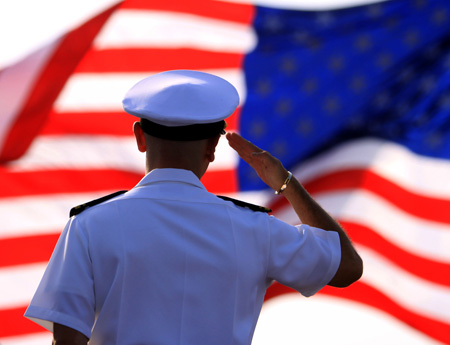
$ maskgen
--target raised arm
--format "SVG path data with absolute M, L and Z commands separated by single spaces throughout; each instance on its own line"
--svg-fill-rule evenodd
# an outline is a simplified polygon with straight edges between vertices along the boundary
M 341 260 L 340 265 L 335 275 L 328 285 L 339 287 L 345 287 L 353 283 L 361 277 L 363 269 L 363 264 L 360 257 L 354 248 L 344 229 L 314 200 L 295 177 L 292 177 L 291 181 L 283 192 L 284 197 L 290 202 L 301 222 L 325 230 L 338 232 L 340 238 L 341 252 Z M 263 182 L 276 191 L 280 189 L 287 177 L 289 173 L 279 160 L 266 151 L 262 150 L 236 133 L 227 133 L 227 137 L 229 144 L 239 155 L 244 160 L 254 169 Z

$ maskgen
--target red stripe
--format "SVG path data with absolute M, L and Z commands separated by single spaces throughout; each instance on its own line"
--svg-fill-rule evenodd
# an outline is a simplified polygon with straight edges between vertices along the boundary
M 412 312 L 400 306 L 387 296 L 375 289 L 361 282 L 358 282 L 345 289 L 338 289 L 329 287 L 325 287 L 320 293 L 346 299 L 368 305 L 383 311 L 393 316 L 409 325 L 433 338 L 446 344 L 450 344 L 450 325 L 434 320 Z M 42 328 L 23 317 L 26 307 L 12 309 L 0 310 L 0 322 L 3 326 L 0 330 L 0 337 L 16 336 L 38 332 L 42 331 Z M 265 298 L 267 300 L 286 293 L 297 293 L 297 292 L 281 284 L 275 283 L 267 291 Z
M 0 162 L 17 159 L 25 152 L 38 133 L 52 107 L 54 102 L 71 74 L 82 57 L 89 48 L 93 39 L 111 14 L 116 10 L 117 6 L 114 6 L 91 20 L 79 28 L 67 34 L 53 55 L 48 61 L 47 65 L 37 79 L 34 87 L 27 101 L 20 112 L 16 117 L 14 125 L 7 136 L 0 154 Z
M 338 220 L 348 232 L 350 236 L 355 243 L 360 244 L 372 249 L 393 262 L 400 267 L 417 276 L 435 283 L 443 285 L 450 286 L 450 276 L 442 273 L 450 271 L 450 265 L 436 260 L 431 260 L 417 255 L 397 246 L 377 233 L 376 229 L 372 229 L 360 224 Z M 306 184 L 307 189 L 316 193 L 323 191 L 328 190 L 330 186 L 326 184 L 323 187 L 320 183 L 321 177 L 311 184 Z M 279 198 L 276 203 L 270 206 L 273 210 L 275 215 L 285 207 L 290 207 L 288 201 L 284 198 Z M 329 182 L 334 179 L 328 175 L 324 181 Z M 339 179 L 336 183 L 336 187 L 341 187 Z
M 118 73 L 135 72 L 133 73 L 157 72 L 167 70 L 182 69 L 203 70 L 212 69 L 241 68 L 244 56 L 243 54 L 204 51 L 193 49 L 184 48 L 176 49 L 137 49 L 120 49 L 92 50 L 88 52 L 80 63 L 75 71 L 77 73 Z
M 128 136 L 132 136 L 132 124 L 139 119 L 124 112 L 104 112 L 74 113 L 60 113 L 52 111 L 47 122 L 41 131 L 40 135 L 53 135 L 76 134 L 103 135 Z M 238 123 L 240 115 L 240 107 L 226 120 L 228 131 L 236 131 L 238 127 Z
M 409 191 L 370 170 L 360 169 L 350 169 L 342 171 L 336 172 L 323 175 L 309 182 L 305 183 L 305 188 L 312 194 L 316 194 L 324 192 L 353 189 L 361 189 L 370 191 L 386 200 L 400 209 L 414 216 L 433 221 L 450 224 L 450 212 L 442 212 L 442 210 L 450 209 L 450 200 L 429 197 Z M 271 207 L 273 210 L 288 203 L 286 199 L 279 197 Z
M 207 17 L 245 24 L 249 24 L 252 22 L 254 14 L 254 6 L 247 4 L 242 4 L 227 2 L 203 0 L 193 0 L 189 1 L 183 0 L 167 0 L 163 1 L 157 0 L 127 0 L 122 4 L 121 9 L 148 10 L 153 10 L 174 12 L 185 13 Z
M 351 223 L 341 222 L 343 226 L 348 232 L 353 241 L 357 244 L 361 244 L 376 251 L 400 267 L 423 279 L 439 284 L 450 286 L 450 276 L 441 273 L 450 271 L 450 265 L 434 261 L 419 257 L 398 247 L 387 241 L 373 231 L 363 226 Z M 58 232 L 53 234 L 32 236 L 6 239 L 0 240 L 0 252 L 3 253 L 3 258 L 0 262 L 0 267 L 34 263 L 48 261 L 59 236 Z M 214 176 L 214 178 L 220 179 L 220 176 Z M 218 185 L 216 180 L 213 184 Z
M 442 285 L 450 286 L 450 275 L 446 274 L 442 274 L 442 272 L 450 272 L 450 264 L 445 263 L 419 256 L 400 247 L 389 241 L 377 233 L 376 229 L 372 229 L 361 224 L 343 221 L 338 219 L 340 223 L 347 231 L 351 239 L 357 244 L 363 245 L 370 248 L 391 261 L 403 269 L 423 279 Z M 275 217 L 281 209 L 279 205 L 275 208 L 272 207 Z M 289 207 L 287 204 L 285 207 Z
M 450 325 L 436 320 L 431 319 L 419 314 L 412 312 L 396 303 L 395 301 L 374 288 L 361 282 L 358 282 L 344 289 L 338 289 L 327 286 L 319 293 L 347 299 L 352 301 L 361 303 L 381 310 L 395 317 L 405 323 L 431 337 L 446 344 L 450 344 Z M 266 294 L 266 300 L 270 299 L 285 293 L 297 293 L 296 291 L 275 282 L 268 290 Z
M 41 262 L 48 262 L 59 237 L 59 233 L 51 234 L 14 238 L 0 240 L 0 251 L 2 254 L 2 258 L 0 262 L 0 267 L 19 265 Z
M 17 307 L 19 308 L 5 309 L 0 309 L 0 323 L 3 327 L 0 327 L 0 338 L 7 337 L 18 336 L 35 333 L 41 333 L 45 330 L 40 326 L 24 317 L 25 312 L 27 307 Z
M 229 169 L 227 170 L 207 171 L 201 180 L 206 189 L 210 192 L 216 194 L 221 194 L 234 193 L 238 191 L 237 186 L 237 175 L 235 169 Z
M 144 162 L 142 174 L 138 173 L 111 169 L 85 170 L 50 170 L 26 172 L 9 172 L 4 168 L 0 168 L 0 197 L 4 198 L 9 197 L 14 197 L 59 194 L 81 193 L 110 190 L 127 190 L 133 188 L 140 180 L 144 175 Z M 214 193 L 233 193 L 237 191 L 237 178 L 234 169 L 227 169 L 229 170 L 208 171 L 202 179 L 203 183 L 207 189 Z
M 393 299 L 372 287 L 362 282 L 358 282 L 345 289 L 340 289 L 329 287 L 328 286 L 322 290 L 322 293 L 333 296 L 340 297 L 368 305 L 383 311 L 391 315 L 404 322 L 413 328 L 422 332 L 433 338 L 446 344 L 450 344 L 450 325 L 424 316 L 413 312 L 396 303 Z
M 391 261 L 396 265 L 409 272 L 421 278 L 438 284 L 445 285 L 450 287 L 450 275 L 442 272 L 450 272 L 450 264 L 443 263 L 418 256 L 399 247 L 390 242 L 381 236 L 375 231 L 360 224 L 342 221 L 338 219 L 340 223 L 346 230 L 353 241 L 357 244 L 363 245 L 374 250 Z
M 418 217 L 444 223 L 450 223 L 450 212 L 442 212 L 442 210 L 450 209 L 450 200 L 427 197 L 407 190 L 370 170 L 360 169 L 353 169 L 329 174 L 324 176 L 318 180 L 308 183 L 308 188 L 312 193 L 316 193 L 333 190 L 360 188 L 370 191 L 382 197 L 391 203 L 403 210 Z

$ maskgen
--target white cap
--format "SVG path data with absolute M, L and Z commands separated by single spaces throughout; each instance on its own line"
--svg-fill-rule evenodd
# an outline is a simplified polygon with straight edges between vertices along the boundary
M 227 81 L 214 75 L 198 71 L 184 70 L 175 70 L 155 74 L 140 81 L 127 92 L 123 101 L 123 107 L 126 112 L 133 115 L 160 125 L 170 127 L 212 123 L 224 120 L 234 112 L 239 103 L 239 94 L 233 85 Z

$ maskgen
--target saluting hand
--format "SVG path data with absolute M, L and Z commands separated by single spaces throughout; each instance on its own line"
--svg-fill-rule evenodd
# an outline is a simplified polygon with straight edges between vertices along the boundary
M 313 199 L 298 181 L 293 177 L 291 182 L 283 195 L 292 205 L 301 222 L 328 231 L 335 231 L 339 233 L 341 249 L 341 260 L 340 265 L 335 275 L 328 285 L 339 287 L 344 287 L 349 285 L 360 278 L 363 270 L 362 260 L 354 248 L 344 229 Z M 236 133 L 227 133 L 226 137 L 230 145 L 239 155 L 244 160 L 255 170 L 260 178 L 270 187 L 275 190 L 278 190 L 288 176 L 288 172 L 279 160 L 267 152 L 262 150 Z
M 237 152 L 239 156 L 253 168 L 264 183 L 274 190 L 278 190 L 287 178 L 288 172 L 279 160 L 268 152 L 261 149 L 252 143 L 236 133 L 227 133 L 226 137 L 230 146 Z

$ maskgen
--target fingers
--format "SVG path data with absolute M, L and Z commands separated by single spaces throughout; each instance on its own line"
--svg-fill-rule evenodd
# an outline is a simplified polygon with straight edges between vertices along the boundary
M 227 133 L 226 137 L 230 146 L 231 147 L 236 151 L 241 158 L 249 164 L 252 165 L 252 158 L 253 148 L 248 144 L 250 143 L 236 133 Z
M 227 133 L 226 137 L 228 140 L 230 146 L 238 153 L 241 158 L 256 170 L 259 175 L 261 169 L 266 165 L 267 159 L 272 156 L 268 152 L 264 151 L 249 141 L 245 139 L 237 133 Z
M 226 133 L 226 137 L 230 146 L 238 153 L 240 157 L 246 161 L 251 159 L 254 153 L 258 153 L 263 151 L 258 147 L 245 139 L 237 133 Z
M 246 140 L 237 133 L 227 133 L 226 136 L 230 146 L 239 154 L 239 156 L 253 168 L 261 179 L 271 188 L 279 188 L 286 177 L 287 171 L 279 160 L 268 152 L 261 149 L 252 143 Z
M 252 152 L 261 152 L 262 150 L 258 147 L 238 134 L 233 132 L 231 134 L 229 131 L 226 135 L 226 137 L 231 145 L 233 145 L 237 147 L 250 150 Z

